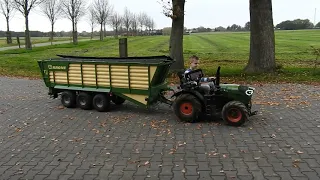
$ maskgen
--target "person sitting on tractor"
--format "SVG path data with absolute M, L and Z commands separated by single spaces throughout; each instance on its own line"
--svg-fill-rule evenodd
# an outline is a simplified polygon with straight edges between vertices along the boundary
M 214 83 L 215 77 L 202 77 L 199 82 L 200 82 L 200 85 L 204 87 L 208 87 L 208 91 L 212 90 L 214 87 Z M 199 57 L 198 57 L 194 55 L 190 57 L 190 66 L 189 68 L 185 70 L 184 74 L 186 74 L 197 69 L 200 63 Z
M 199 57 L 198 57 L 194 55 L 189 58 L 190 62 L 190 66 L 189 68 L 185 70 L 184 74 L 186 74 L 192 71 L 197 69 L 200 63 Z M 216 78 L 214 77 L 205 77 L 201 78 L 200 82 L 210 82 Z

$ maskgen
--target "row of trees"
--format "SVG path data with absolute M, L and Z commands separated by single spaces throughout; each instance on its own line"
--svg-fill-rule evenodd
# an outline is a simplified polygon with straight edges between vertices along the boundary
M 278 29 L 287 30 L 292 30 L 307 29 L 316 28 L 320 28 L 320 22 L 319 22 L 315 25 L 308 19 L 297 19 L 290 21 L 291 20 L 284 21 L 276 25 L 277 30 Z
M 283 21 L 275 26 L 274 28 L 276 29 L 287 30 L 294 30 L 305 29 L 320 28 L 320 22 L 319 22 L 315 25 L 308 19 L 297 19 L 293 20 L 289 20 Z M 221 31 L 249 31 L 250 29 L 250 22 L 246 22 L 243 27 L 240 25 L 234 24 L 230 26 L 227 26 L 226 28 L 222 26 L 217 27 L 213 29 L 209 28 L 204 28 L 206 27 L 200 26 L 201 27 L 191 29 L 192 32 L 202 32 Z
M 273 19 L 272 0 L 249 0 L 250 22 L 250 53 L 248 63 L 244 70 L 245 72 L 250 73 L 261 73 L 274 72 L 276 71 L 275 52 L 275 40 Z M 184 68 L 183 47 L 184 21 L 184 16 L 185 0 L 173 0 L 169 1 L 165 0 L 162 0 L 163 6 L 163 14 L 168 17 L 172 20 L 172 26 L 170 37 L 170 44 L 169 46 L 170 56 L 177 61 L 171 66 L 172 70 L 180 70 Z
M 15 11 L 19 11 L 25 18 L 25 44 L 26 49 L 32 49 L 30 37 L 29 24 L 29 13 L 37 7 L 40 7 L 41 13 L 50 21 L 51 27 L 50 39 L 52 43 L 54 35 L 54 26 L 57 20 L 66 17 L 72 22 L 72 39 L 74 44 L 78 44 L 78 37 L 77 26 L 80 20 L 85 19 L 91 25 L 91 38 L 94 34 L 93 30 L 96 25 L 100 25 L 100 41 L 106 36 L 106 26 L 108 25 L 112 27 L 115 32 L 115 36 L 119 34 L 119 29 L 125 29 L 127 35 L 146 34 L 155 29 L 155 21 L 144 12 L 136 13 L 131 12 L 126 6 L 123 15 L 115 11 L 113 5 L 110 4 L 108 0 L 93 0 L 92 4 L 87 4 L 85 0 L 0 0 L 1 6 L 1 13 L 5 16 L 7 25 L 7 42 L 8 44 L 12 43 L 12 35 L 11 35 L 9 22 Z

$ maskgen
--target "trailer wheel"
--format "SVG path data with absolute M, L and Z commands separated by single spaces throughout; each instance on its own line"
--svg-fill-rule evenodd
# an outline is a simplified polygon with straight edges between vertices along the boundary
M 125 101 L 125 99 L 121 97 L 116 95 L 112 95 L 112 98 L 111 99 L 114 104 L 119 105 L 123 104 Z
M 248 111 L 245 105 L 242 103 L 238 101 L 231 101 L 224 105 L 224 106 L 222 110 L 222 117 L 226 124 L 233 126 L 240 126 L 244 124 L 248 119 Z
M 86 110 L 92 109 L 92 95 L 90 93 L 84 92 L 80 92 L 77 97 L 77 103 L 80 108 Z
M 69 91 L 65 91 L 61 93 L 61 101 L 62 105 L 68 108 L 72 108 L 76 107 L 76 96 L 75 92 Z
M 98 94 L 96 94 L 93 99 L 93 106 L 97 111 L 102 112 L 108 111 L 110 108 L 110 100 L 109 96 L 106 95 L 108 94 L 104 94 L 100 93 Z
M 179 96 L 178 96 L 174 102 L 173 106 L 174 110 L 175 113 L 178 118 L 183 121 L 192 123 L 198 121 L 199 116 L 201 113 L 201 104 L 199 100 L 194 95 L 188 94 L 183 94 Z

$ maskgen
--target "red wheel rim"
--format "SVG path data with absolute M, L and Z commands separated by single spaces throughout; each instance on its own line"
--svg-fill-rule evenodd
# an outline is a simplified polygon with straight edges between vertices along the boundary
M 242 116 L 242 114 L 240 110 L 235 108 L 233 108 L 229 110 L 227 116 L 227 117 L 229 120 L 229 121 L 233 122 L 237 122 L 241 120 Z
M 193 108 L 191 103 L 184 103 L 180 105 L 180 109 L 181 113 L 185 115 L 189 115 L 192 114 Z

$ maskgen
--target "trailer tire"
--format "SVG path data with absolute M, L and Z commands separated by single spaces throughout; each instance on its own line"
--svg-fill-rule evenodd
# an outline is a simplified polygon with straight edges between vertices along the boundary
M 61 94 L 61 102 L 63 106 L 68 108 L 72 108 L 76 107 L 76 96 L 75 92 L 69 91 L 63 91 Z
M 191 94 L 180 94 L 176 99 L 173 104 L 173 107 L 175 115 L 181 120 L 186 122 L 193 123 L 198 121 L 200 115 L 202 110 L 202 106 L 200 102 L 197 98 L 197 97 Z
M 92 109 L 92 95 L 90 93 L 84 92 L 80 92 L 77 97 L 77 103 L 78 105 L 81 109 L 88 110 Z
M 247 122 L 248 118 L 248 112 L 247 108 L 242 102 L 236 101 L 231 101 L 229 102 L 223 106 L 222 113 L 222 117 L 225 122 L 227 125 L 236 126 L 240 126 Z
M 100 94 L 96 94 L 93 99 L 93 105 L 94 109 L 98 110 L 96 111 L 102 112 L 109 111 L 110 107 L 110 99 L 108 95 L 106 94 L 98 93 Z
M 114 104 L 119 105 L 123 104 L 125 101 L 125 99 L 119 96 L 115 95 L 113 95 L 111 99 Z

